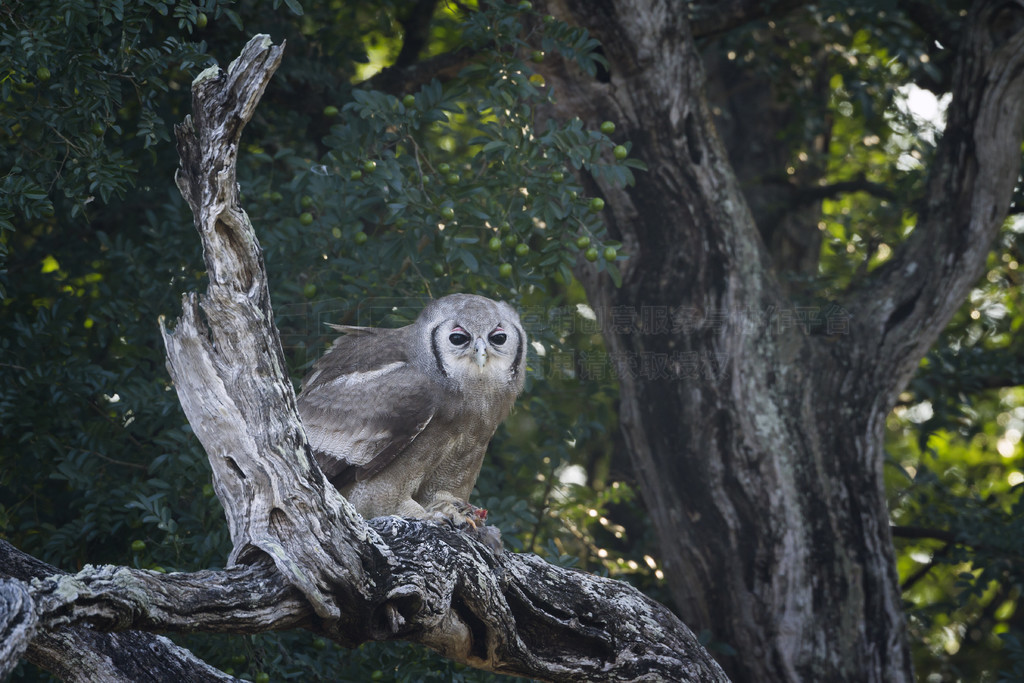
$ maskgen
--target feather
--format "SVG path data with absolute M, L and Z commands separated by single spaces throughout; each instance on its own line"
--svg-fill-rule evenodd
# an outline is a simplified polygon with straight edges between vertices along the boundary
M 439 505 L 458 510 L 449 501 L 467 500 L 477 479 L 488 443 L 522 388 L 527 339 L 513 307 L 474 295 L 456 294 L 428 303 L 412 325 L 394 329 L 330 325 L 341 334 L 304 380 L 297 404 L 309 444 L 328 479 L 339 488 L 362 515 L 369 517 L 387 514 L 426 516 Z

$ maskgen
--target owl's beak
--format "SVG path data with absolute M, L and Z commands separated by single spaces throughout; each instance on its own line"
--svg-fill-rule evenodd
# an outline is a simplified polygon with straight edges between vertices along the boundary
M 477 338 L 474 343 L 474 359 L 479 367 L 482 369 L 486 363 L 487 357 L 486 344 L 485 340 L 481 338 Z

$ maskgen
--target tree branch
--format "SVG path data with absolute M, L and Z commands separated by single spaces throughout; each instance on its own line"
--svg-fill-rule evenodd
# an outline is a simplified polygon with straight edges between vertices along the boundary
M 862 192 L 889 201 L 896 201 L 900 198 L 894 191 L 884 184 L 868 181 L 863 175 L 856 178 L 824 185 L 800 187 L 794 188 L 793 204 L 808 204 L 820 201 L 824 199 L 831 199 L 844 194 Z
M 97 681 L 120 681 L 130 683 L 151 678 L 154 671 L 173 679 L 185 681 L 228 681 L 234 679 L 201 661 L 189 652 L 163 637 L 137 631 L 125 631 L 117 633 L 102 633 L 87 627 L 64 627 L 50 630 L 34 629 L 35 633 L 16 634 L 7 629 L 0 640 L 0 680 L 18 661 L 17 650 L 26 645 L 25 658 L 34 665 L 53 674 L 63 680 L 90 683 Z M 34 579 L 65 575 L 59 569 L 21 552 L 5 541 L 0 540 L 0 575 L 14 580 L 3 583 L 20 587 L 15 589 L 30 593 L 28 583 Z M 12 609 L 10 601 L 0 601 L 0 623 L 9 622 Z M 33 600 L 33 621 L 39 621 Z
M 467 48 L 461 48 L 423 60 L 417 61 L 407 65 L 396 64 L 385 68 L 360 84 L 371 89 L 384 91 L 392 94 L 411 91 L 435 79 L 444 80 L 453 77 L 476 58 L 477 51 Z
M 844 341 L 879 349 L 865 375 L 885 397 L 906 384 L 924 355 L 983 272 L 990 248 L 1007 214 L 1020 163 L 1020 149 L 1024 124 L 1024 29 L 1024 0 L 1008 3 L 990 0 L 972 4 L 956 65 L 946 131 L 938 145 L 914 232 L 891 260 L 873 272 L 868 280 L 852 292 L 847 306 L 858 329 Z
M 965 543 L 955 533 L 948 530 L 922 527 L 908 526 L 894 526 L 890 527 L 893 536 L 898 538 L 921 539 L 929 539 L 942 541 L 946 543 Z
M 430 31 L 430 22 L 433 15 L 437 0 L 417 0 L 400 21 L 403 28 L 403 45 L 395 62 L 396 66 L 403 67 L 414 63 L 426 44 Z
M 722 2 L 699 2 L 691 5 L 690 25 L 693 37 L 697 39 L 709 37 L 723 33 L 753 21 L 766 18 L 780 16 L 796 8 L 809 4 L 802 0 L 777 0 L 773 3 L 762 0 L 726 0 Z
M 952 543 L 946 543 L 944 546 L 933 554 L 930 560 L 905 579 L 900 585 L 900 592 L 905 592 L 914 586 L 928 574 L 939 562 L 941 557 L 946 556 L 952 547 Z

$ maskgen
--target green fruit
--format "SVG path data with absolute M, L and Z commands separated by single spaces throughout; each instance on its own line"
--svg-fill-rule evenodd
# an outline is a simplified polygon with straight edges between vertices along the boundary
M 312 645 L 315 650 L 323 650 L 327 647 L 326 641 L 322 638 L 317 638 L 313 640 Z
M 583 249 L 587 248 L 590 244 L 591 240 L 589 236 L 584 235 L 578 237 L 575 243 L 578 248 Z
M 39 67 L 36 72 L 36 76 L 39 81 L 48 81 L 51 77 L 51 73 L 49 69 L 45 67 Z
M 499 251 L 502 245 L 502 240 L 498 237 L 491 237 L 488 243 L 488 247 L 491 251 L 495 252 Z
M 313 204 L 313 200 L 311 196 L 301 196 L 300 203 L 302 208 L 310 208 Z
M 615 261 L 617 257 L 617 251 L 615 247 L 608 246 L 604 248 L 603 255 L 605 260 L 609 262 Z
M 444 275 L 445 271 L 444 265 L 439 262 L 435 262 L 432 267 L 434 275 L 439 277 Z
M 354 236 L 354 241 L 356 245 L 362 245 L 366 243 L 368 239 L 368 235 L 362 231 L 358 231 Z
M 134 552 L 143 552 L 146 548 L 146 543 L 142 540 L 138 539 L 131 542 L 131 550 Z
M 374 160 L 366 160 L 363 164 L 363 171 L 367 173 L 371 173 L 376 169 L 377 165 Z
M 213 497 L 215 493 L 212 484 L 207 483 L 203 485 L 202 489 L 202 493 L 204 497 L 209 498 Z
M 585 251 L 584 256 L 587 260 L 591 262 L 595 262 L 599 257 L 599 253 L 597 249 L 592 246 Z
M 544 61 L 544 51 L 536 50 L 532 52 L 530 57 L 532 61 L 536 63 L 540 63 Z
M 445 183 L 450 186 L 457 185 L 461 179 L 458 173 L 448 173 L 445 177 Z
M 445 206 L 447 207 L 441 207 L 440 214 L 443 220 L 452 220 L 455 216 L 455 212 L 453 208 Z
M 506 262 L 499 265 L 499 275 L 502 277 L 511 277 L 513 270 L 512 264 Z
M 196 21 L 196 27 L 200 29 L 204 29 L 208 24 L 208 16 L 204 13 L 200 12 L 197 16 Z
M 523 0 L 517 4 L 518 9 L 528 11 L 533 9 L 533 4 L 528 0 Z
M 283 200 L 283 195 L 279 192 L 274 192 L 270 193 L 270 197 L 271 201 L 275 202 L 279 202 Z
M 518 242 L 518 238 L 513 234 L 508 234 L 504 239 L 504 244 L 510 248 L 515 246 Z
M 605 206 L 605 202 L 602 198 L 596 197 L 590 200 L 588 204 L 588 208 L 591 212 L 595 213 L 599 212 L 603 210 Z
M 563 182 L 565 177 L 563 172 L 559 171 L 553 171 L 551 174 L 551 180 L 556 183 L 560 183 Z
M 91 126 L 91 131 L 95 136 L 99 137 L 104 135 L 106 129 L 104 125 L 98 121 L 94 121 Z
M 304 212 L 300 214 L 299 219 L 300 223 L 304 226 L 308 226 L 312 224 L 314 220 L 313 215 L 309 212 Z
M 505 233 L 511 229 L 511 224 L 507 221 L 502 221 L 499 227 L 500 232 Z
M 546 83 L 544 76 L 540 74 L 535 73 L 535 74 L 530 75 L 528 79 L 530 83 L 536 87 L 543 87 Z
M 350 172 L 350 180 L 360 180 L 363 176 L 362 171 L 357 169 Z
M 443 162 L 438 165 L 438 171 L 442 174 L 446 174 L 450 173 L 451 169 L 450 164 Z
M 254 683 L 269 683 L 270 677 L 268 673 L 264 672 L 260 672 L 256 674 L 254 679 Z
M 328 105 L 323 108 L 323 115 L 327 117 L 332 118 L 337 116 L 339 112 L 339 108 L 334 105 Z
M 611 136 L 615 132 L 616 126 L 613 122 L 609 121 L 605 121 L 600 124 L 600 129 L 601 133 Z
M 415 96 L 411 94 L 408 94 L 403 97 L 402 102 L 405 107 L 410 108 L 415 105 Z
M 311 283 L 307 283 L 303 288 L 303 294 L 306 298 L 311 299 L 315 297 L 317 292 L 317 288 L 315 284 Z
M 343 233 L 340 227 L 336 226 L 331 229 L 332 237 L 339 239 L 342 237 Z
M 166 569 L 161 566 L 157 565 L 156 565 L 149 568 L 153 571 L 160 573 L 166 573 Z
M 245 663 L 246 659 L 245 655 L 237 654 L 231 657 L 231 662 L 236 665 L 240 665 Z
M 624 160 L 628 156 L 628 152 L 627 148 L 623 145 L 616 145 L 613 149 L 613 155 L 616 160 Z
M 530 250 L 529 246 L 525 243 L 521 243 L 516 246 L 515 250 L 516 256 L 524 256 L 528 254 Z

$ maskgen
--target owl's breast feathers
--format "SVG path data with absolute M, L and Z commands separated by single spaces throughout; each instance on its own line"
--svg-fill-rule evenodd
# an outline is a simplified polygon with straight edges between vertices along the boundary
M 503 399 L 471 391 L 463 394 L 429 376 L 411 359 L 406 351 L 413 341 L 411 327 L 395 329 L 369 328 L 339 328 L 346 332 L 318 362 L 304 382 L 298 400 L 298 407 L 308 440 L 326 477 L 338 488 L 372 477 L 405 453 L 430 459 L 428 450 L 444 449 L 451 436 L 448 431 L 455 430 L 463 443 L 475 443 L 479 449 L 485 447 L 499 423 L 508 414 L 515 397 L 514 393 Z

